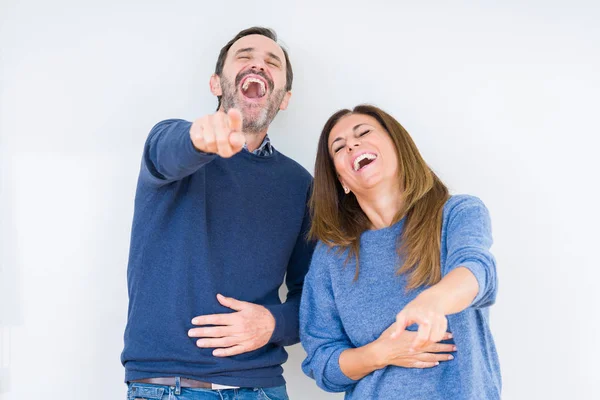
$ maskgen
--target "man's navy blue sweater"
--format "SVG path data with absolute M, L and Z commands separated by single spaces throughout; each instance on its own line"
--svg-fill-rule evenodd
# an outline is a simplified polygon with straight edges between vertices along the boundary
M 303 283 L 314 246 L 305 240 L 309 222 L 307 203 L 312 177 L 303 167 L 277 151 L 267 157 L 259 157 L 244 150 L 229 159 L 196 151 L 189 137 L 190 122 L 179 120 L 168 120 L 155 125 L 146 142 L 136 195 L 128 269 L 129 307 L 122 362 L 126 370 L 125 381 L 152 377 L 179 376 L 226 385 L 246 387 L 270 387 L 284 384 L 281 365 L 288 358 L 283 346 L 299 342 L 298 312 Z M 216 293 L 265 306 L 275 316 L 276 328 L 268 344 L 258 350 L 226 358 L 213 357 L 211 349 L 197 348 L 195 339 L 187 336 L 193 316 L 234 312 L 218 303 Z M 282 304 L 277 294 L 285 276 L 288 292 L 287 300 Z

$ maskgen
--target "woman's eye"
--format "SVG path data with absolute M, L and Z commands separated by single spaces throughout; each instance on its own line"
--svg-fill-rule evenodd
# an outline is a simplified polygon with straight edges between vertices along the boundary
M 359 137 L 361 137 L 369 133 L 370 131 L 371 130 L 367 130 L 359 134 Z
M 342 147 L 338 147 L 334 149 L 334 154 L 341 150 L 343 147 L 342 145 Z

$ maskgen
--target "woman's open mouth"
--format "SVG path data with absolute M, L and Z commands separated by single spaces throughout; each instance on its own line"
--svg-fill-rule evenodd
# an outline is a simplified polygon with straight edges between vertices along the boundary
M 359 155 L 354 159 L 353 164 L 353 168 L 355 172 L 357 172 L 361 170 L 365 167 L 370 164 L 375 160 L 377 159 L 377 155 L 373 153 L 370 153 L 366 152 Z

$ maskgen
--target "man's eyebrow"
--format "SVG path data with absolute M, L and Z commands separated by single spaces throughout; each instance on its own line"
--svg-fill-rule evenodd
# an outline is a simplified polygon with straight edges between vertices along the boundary
M 250 47 L 246 48 L 238 49 L 235 54 L 236 55 L 237 55 L 244 52 L 250 52 L 254 51 L 254 48 Z
M 235 53 L 236 56 L 240 54 L 241 53 L 248 52 L 252 52 L 256 49 L 255 48 L 249 47 L 245 48 L 242 48 L 237 50 Z M 283 64 L 283 63 L 280 57 L 275 54 L 271 52 L 267 52 L 267 54 L 270 58 L 274 59 L 280 63 Z

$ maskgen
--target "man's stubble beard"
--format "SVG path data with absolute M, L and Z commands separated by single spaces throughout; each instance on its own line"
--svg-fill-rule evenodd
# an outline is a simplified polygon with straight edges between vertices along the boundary
M 250 104 L 241 105 L 238 96 L 239 92 L 239 88 L 235 87 L 230 81 L 223 77 L 221 78 L 222 98 L 222 105 L 225 112 L 234 107 L 242 112 L 243 120 L 243 132 L 249 134 L 257 134 L 266 131 L 277 114 L 286 93 L 285 89 L 278 89 L 273 91 L 268 97 L 265 108 L 262 105 Z M 249 108 L 260 108 L 259 116 L 253 117 L 245 115 L 244 110 Z

